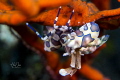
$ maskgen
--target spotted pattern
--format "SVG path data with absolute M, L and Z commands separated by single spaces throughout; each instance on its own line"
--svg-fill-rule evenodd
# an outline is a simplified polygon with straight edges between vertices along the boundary
M 59 35 L 55 34 L 53 34 L 53 38 L 54 40 L 59 41 L 60 38 Z
M 76 33 L 78 37 L 82 37 L 84 34 L 82 31 L 78 30 L 76 30 L 75 33 Z
M 81 47 L 86 47 L 88 44 L 89 43 L 93 41 L 94 40 L 91 36 L 91 34 L 87 34 L 89 35 L 84 35 L 83 39 L 82 37 L 82 42 Z
M 92 32 L 99 32 L 100 30 L 98 24 L 97 24 L 93 22 L 91 22 L 91 28 L 90 28 Z
M 48 41 L 46 41 L 45 44 L 47 47 L 50 47 L 50 42 Z
M 97 36 L 99 33 L 99 27 L 96 23 L 92 22 L 90 23 L 88 23 L 82 26 L 82 28 L 81 26 L 79 30 L 75 30 L 75 31 L 71 28 L 73 27 L 68 27 L 67 29 L 67 26 L 59 26 L 54 29 L 55 31 L 51 36 L 50 40 L 49 40 L 51 44 L 50 47 L 50 51 L 51 49 L 52 48 L 56 48 L 51 50 L 54 50 L 60 48 L 57 46 L 61 46 L 61 45 L 63 46 L 68 45 L 72 48 L 73 46 L 73 49 L 83 47 L 89 46 L 87 45 L 96 39 L 94 38 L 97 38 Z M 47 41 L 46 47 L 48 47 L 48 43 Z M 74 32 L 74 34 L 70 34 L 72 33 Z M 69 33 L 69 37 L 68 35 Z M 66 30 L 63 30 L 64 29 Z
M 57 41 L 52 38 L 51 39 L 51 43 L 56 46 L 61 45 L 59 41 Z

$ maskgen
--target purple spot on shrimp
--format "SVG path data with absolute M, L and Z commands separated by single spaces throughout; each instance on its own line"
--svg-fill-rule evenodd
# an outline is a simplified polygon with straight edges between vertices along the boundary
M 52 36 L 54 40 L 58 41 L 60 39 L 59 35 L 55 34 L 52 35 L 54 36 Z
M 91 42 L 95 39 L 91 37 L 91 34 L 87 34 L 89 35 L 85 35 L 82 40 L 82 44 L 81 47 L 85 47 Z
M 51 43 L 55 46 L 57 46 L 61 45 L 59 41 L 57 41 L 52 38 L 51 37 Z
M 82 31 L 78 30 L 76 30 L 75 33 L 76 33 L 78 37 L 80 37 L 84 36 L 84 33 Z
M 50 42 L 48 41 L 46 41 L 45 44 L 47 47 L 50 47 Z
M 52 51 L 58 50 L 57 49 L 53 47 L 49 49 L 51 50 Z
M 100 31 L 99 26 L 99 25 L 94 22 L 91 22 L 91 28 L 90 28 L 92 32 L 99 32 Z

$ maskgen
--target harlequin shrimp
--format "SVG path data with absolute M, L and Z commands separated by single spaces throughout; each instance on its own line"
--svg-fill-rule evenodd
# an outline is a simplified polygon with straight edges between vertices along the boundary
M 61 26 L 57 26 L 56 24 L 58 19 L 59 13 L 60 15 L 61 5 L 58 10 L 58 12 L 56 18 L 55 18 L 53 27 L 48 27 L 48 32 L 46 36 L 44 37 L 43 37 L 28 23 L 26 23 L 27 26 L 35 32 L 38 36 L 39 37 L 44 41 L 44 50 L 47 51 L 51 51 L 56 50 L 61 47 L 64 47 L 66 51 L 67 52 L 63 54 L 63 56 L 67 56 L 67 55 L 71 56 L 71 60 L 70 67 L 65 69 L 60 69 L 59 73 L 63 76 L 69 75 L 73 75 L 76 71 L 76 70 L 81 68 L 81 55 L 93 53 L 94 51 L 108 40 L 109 36 L 110 35 L 104 35 L 100 38 L 98 38 L 100 30 L 98 24 L 97 24 L 94 22 L 87 23 L 82 26 L 77 30 L 71 29 L 73 28 L 69 26 L 69 24 L 71 20 L 73 13 L 74 15 L 74 10 L 72 10 L 72 12 L 68 21 L 66 24 L 67 25 Z

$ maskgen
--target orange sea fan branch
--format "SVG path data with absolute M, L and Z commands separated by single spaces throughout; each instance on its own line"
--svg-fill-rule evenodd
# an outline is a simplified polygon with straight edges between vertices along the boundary
M 6 0 L 0 0 L 0 10 L 12 10 L 13 8 L 13 6 L 8 3 L 10 1 Z
M 99 25 L 101 27 L 108 30 L 118 29 L 116 28 L 120 27 L 120 15 L 115 15 L 117 16 L 108 17 L 98 20 L 97 22 Z
M 5 3 L 0 2 L 0 10 L 12 10 L 13 7 L 8 5 Z
M 15 1 L 17 0 L 13 0 L 11 1 L 15 4 L 16 8 L 17 6 L 19 10 L 27 16 L 28 16 L 32 17 L 37 15 L 37 13 L 38 15 L 40 11 L 46 9 L 48 9 L 54 7 L 58 7 L 59 6 L 68 4 L 71 0 L 62 0 L 64 1 L 58 0 L 19 0 Z
M 120 8 L 117 9 L 109 10 L 94 12 L 95 13 L 90 12 L 93 14 L 88 14 L 88 16 L 83 16 L 81 15 L 85 13 L 79 13 L 81 12 L 77 13 L 78 12 L 74 13 L 74 14 L 71 21 L 70 25 L 73 26 L 80 26 L 88 22 L 97 21 L 102 21 L 102 19 L 105 19 L 106 20 L 108 16 L 110 21 L 111 20 L 115 18 L 113 17 L 120 15 Z M 58 10 L 50 10 L 52 11 L 45 12 L 39 15 L 38 17 L 30 19 L 29 21 L 33 22 L 37 22 L 44 25 L 48 25 L 52 26 L 53 24 L 54 19 L 56 15 L 55 15 L 57 11 Z M 57 23 L 59 25 L 65 25 L 65 24 L 67 21 L 69 17 L 70 13 L 68 11 L 72 11 L 71 10 L 70 8 L 66 8 L 67 7 L 63 8 L 63 9 L 63 13 L 62 10 Z M 116 19 L 119 19 L 119 17 L 116 17 Z M 65 11 L 64 8 L 65 9 L 66 9 Z M 67 11 L 66 10 L 67 10 L 69 10 Z M 52 17 L 49 17 L 50 16 Z M 79 22 L 81 23 L 78 23 Z
M 0 23 L 4 24 L 8 24 L 15 25 L 25 22 L 27 20 L 26 16 L 21 13 L 22 12 L 15 10 L 17 11 L 10 11 L 0 10 Z
M 116 9 L 110 10 L 99 11 L 95 6 L 94 4 L 90 3 L 83 2 L 79 0 L 80 1 L 74 0 L 68 5 L 70 6 L 63 6 L 61 11 L 59 17 L 57 24 L 58 25 L 65 25 L 72 11 L 73 8 L 75 11 L 75 12 L 71 20 L 70 26 L 80 26 L 88 22 L 96 21 L 97 22 L 103 22 L 100 20 L 104 19 L 104 23 L 106 23 L 105 19 L 106 20 L 109 16 L 109 21 L 106 22 L 109 23 L 111 22 L 108 22 L 111 20 L 116 16 L 119 16 L 120 14 L 120 8 Z M 0 11 L 0 23 L 10 24 L 11 25 L 15 25 L 20 24 L 26 22 L 38 22 L 40 24 L 51 26 L 53 26 L 53 23 L 56 16 L 57 11 L 57 7 L 56 9 L 54 9 L 42 12 L 43 13 L 39 13 L 39 15 L 35 17 L 29 18 L 23 14 L 19 11 L 16 10 L 12 11 L 11 11 L 6 12 L 8 11 L 3 12 L 5 11 Z M 104 29 L 108 29 L 109 25 L 108 27 L 107 24 L 105 28 L 102 26 Z M 116 21 L 120 18 L 118 17 L 116 17 L 116 18 L 115 22 Z M 14 16 L 15 13 L 18 16 Z M 29 9 L 27 8 L 29 7 L 25 8 L 25 9 Z M 118 23 L 117 28 L 119 25 Z M 112 29 L 111 26 L 110 29 Z
M 93 68 L 89 65 L 85 63 L 84 64 L 83 62 L 82 67 L 79 71 L 81 74 L 88 78 L 90 79 L 88 80 L 104 80 L 104 76 L 97 70 Z

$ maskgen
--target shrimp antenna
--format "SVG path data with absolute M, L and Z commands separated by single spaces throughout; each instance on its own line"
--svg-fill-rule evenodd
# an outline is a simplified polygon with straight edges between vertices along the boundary
M 58 12 L 54 21 L 54 27 L 55 27 L 58 19 L 59 13 L 60 15 L 61 5 L 58 10 Z
M 28 23 L 25 24 L 30 28 L 30 29 L 36 33 L 38 37 L 42 39 L 43 37 L 38 33 L 40 32 L 38 32 Z
M 72 12 L 68 21 L 66 24 L 66 26 L 69 26 L 69 24 L 71 21 L 71 19 L 74 13 L 74 10 L 72 10 Z

